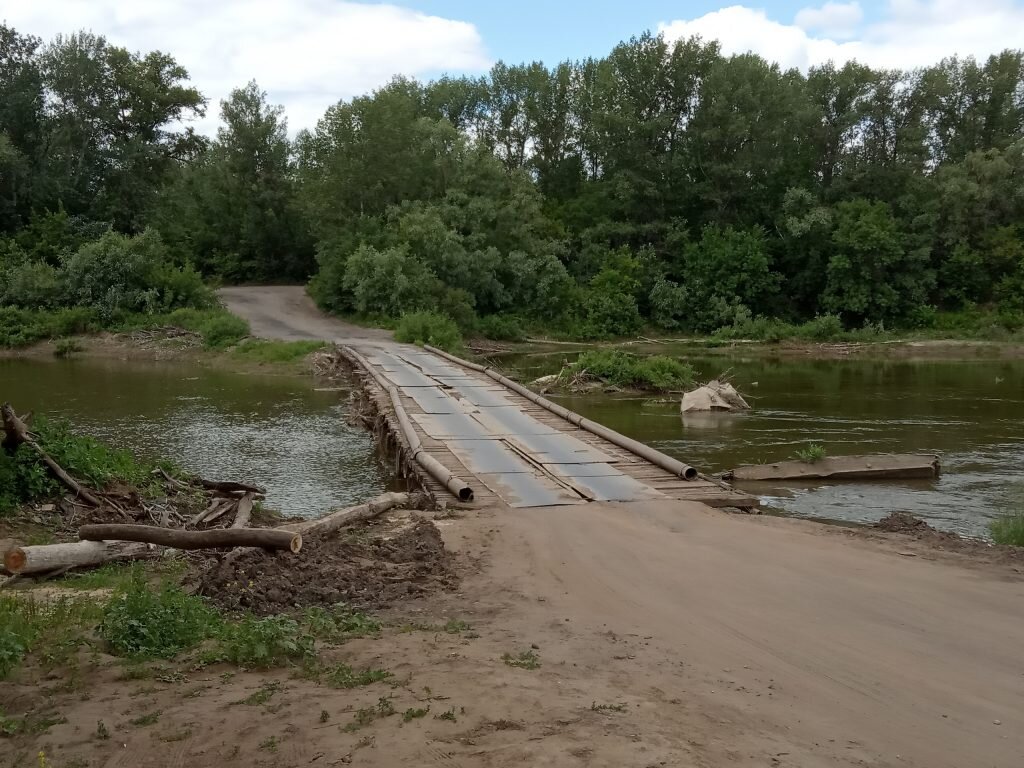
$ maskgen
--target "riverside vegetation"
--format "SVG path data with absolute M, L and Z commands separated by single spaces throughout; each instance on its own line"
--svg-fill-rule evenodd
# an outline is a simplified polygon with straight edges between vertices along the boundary
M 131 53 L 88 31 L 42 41 L 2 24 L 0 50 L 0 346 L 14 346 L 85 332 L 175 322 L 200 332 L 211 346 L 234 343 L 245 331 L 216 307 L 208 281 L 306 281 L 322 308 L 374 322 L 410 325 L 410 339 L 436 333 L 402 316 L 433 311 L 465 333 L 511 339 L 538 332 L 588 340 L 635 334 L 644 327 L 730 338 L 882 339 L 894 333 L 1019 340 L 1024 322 L 1024 53 L 1008 49 L 983 61 L 953 57 L 913 72 L 873 69 L 855 62 L 788 71 L 755 55 L 724 56 L 715 42 L 644 34 L 617 45 L 607 56 L 547 65 L 497 63 L 485 77 L 443 77 L 427 84 L 399 77 L 373 93 L 340 102 L 290 140 L 283 111 L 253 82 L 239 88 L 220 104 L 221 125 L 215 137 L 199 136 L 188 125 L 207 105 L 171 52 Z M 458 343 L 449 324 L 434 341 Z

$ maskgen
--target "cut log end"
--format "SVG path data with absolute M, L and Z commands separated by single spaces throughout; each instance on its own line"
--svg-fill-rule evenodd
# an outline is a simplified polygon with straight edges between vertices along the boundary
M 21 547 L 15 547 L 7 551 L 4 555 L 4 568 L 10 573 L 15 574 L 19 573 L 24 569 L 27 559 L 25 552 Z
M 291 540 L 289 547 L 291 552 L 295 554 L 299 553 L 302 547 L 302 539 L 301 534 L 295 534 Z

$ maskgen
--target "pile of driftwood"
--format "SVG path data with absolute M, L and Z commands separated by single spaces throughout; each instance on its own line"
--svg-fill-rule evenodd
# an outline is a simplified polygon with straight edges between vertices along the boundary
M 0 407 L 4 436 L 1 449 L 11 451 L 24 444 L 69 492 L 58 504 L 66 527 L 74 525 L 76 517 L 124 520 L 120 522 L 87 523 L 77 527 L 79 541 L 44 545 L 19 546 L 12 542 L 3 548 L 3 569 L 14 575 L 57 575 L 74 568 L 94 566 L 113 561 L 157 557 L 174 550 L 231 549 L 234 555 L 255 548 L 300 552 L 303 534 L 325 536 L 353 522 L 369 519 L 410 501 L 409 493 L 386 493 L 362 505 L 337 511 L 319 519 L 269 528 L 249 528 L 255 502 L 264 498 L 265 490 L 255 485 L 226 481 L 214 481 L 192 476 L 177 478 L 158 468 L 154 473 L 162 483 L 166 496 L 166 504 L 148 504 L 132 489 L 99 490 L 87 488 L 49 456 L 30 429 L 31 416 L 19 417 L 8 403 Z M 200 510 L 186 516 L 180 511 L 187 508 Z M 138 520 L 149 520 L 151 524 L 139 524 Z

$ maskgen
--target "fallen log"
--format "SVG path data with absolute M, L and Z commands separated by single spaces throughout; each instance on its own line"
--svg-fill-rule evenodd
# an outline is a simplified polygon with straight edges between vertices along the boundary
M 390 492 L 377 497 L 361 505 L 336 511 L 321 518 L 300 523 L 287 524 L 274 530 L 290 531 L 303 534 L 307 536 L 327 536 L 345 526 L 357 522 L 371 519 L 397 506 L 408 503 L 411 496 L 409 493 Z
M 244 483 L 229 481 L 212 481 L 201 478 L 197 478 L 197 482 L 205 489 L 231 494 L 246 493 L 251 493 L 261 495 L 266 494 L 266 489 L 258 486 Z
M 102 541 L 81 541 L 69 543 L 14 547 L 4 552 L 4 567 L 8 572 L 18 575 L 29 575 L 82 566 L 94 566 L 113 561 L 143 559 L 161 555 L 164 550 L 139 543 L 126 544 Z
M 751 481 L 829 479 L 901 479 L 934 478 L 939 476 L 939 458 L 935 455 L 868 455 L 825 458 L 813 463 L 798 461 L 788 461 L 769 464 L 740 466 L 726 476 L 734 480 Z
M 219 529 L 200 531 L 188 531 L 177 529 L 166 529 L 155 526 L 120 524 L 95 524 L 82 526 L 79 530 L 79 538 L 86 541 L 129 541 L 151 543 L 185 550 L 247 546 L 268 549 L 288 549 L 294 553 L 300 552 L 303 537 L 298 533 L 283 530 L 246 528 L 232 529 Z
M 40 458 L 63 485 L 92 506 L 97 507 L 103 506 L 100 500 L 88 490 L 84 488 L 51 458 L 32 437 L 23 421 L 18 417 L 9 403 L 5 403 L 0 408 L 0 415 L 6 435 L 4 442 L 5 447 L 16 447 L 22 444 L 29 446 Z
M 234 520 L 229 528 L 246 528 L 249 522 L 253 508 L 253 494 L 247 492 L 238 503 Z

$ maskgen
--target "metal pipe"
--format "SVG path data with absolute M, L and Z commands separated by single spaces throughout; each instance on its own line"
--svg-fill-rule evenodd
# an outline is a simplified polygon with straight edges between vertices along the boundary
M 452 473 L 436 459 L 424 450 L 419 436 L 415 429 L 401 400 L 398 389 L 377 372 L 373 366 L 360 354 L 353 349 L 346 347 L 341 350 L 359 364 L 389 396 L 401 431 L 411 453 L 413 460 L 432 477 L 443 485 L 462 502 L 473 501 L 474 493 L 470 486 Z
M 481 372 L 536 404 L 557 415 L 573 424 L 686 480 L 696 480 L 699 476 L 698 470 L 655 449 L 588 419 L 562 406 L 547 399 L 518 383 L 489 368 L 462 359 L 429 345 L 423 345 L 425 349 L 451 361 Z

